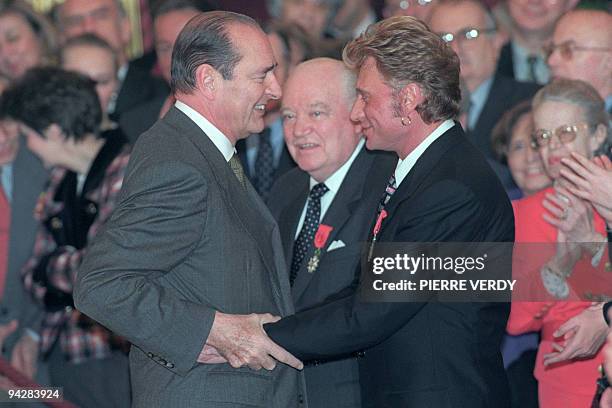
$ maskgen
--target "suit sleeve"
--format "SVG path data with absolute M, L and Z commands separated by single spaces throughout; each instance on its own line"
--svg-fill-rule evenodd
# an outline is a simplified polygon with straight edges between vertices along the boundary
M 425 302 L 383 303 L 368 303 L 359 301 L 358 290 L 353 293 L 283 319 L 278 322 L 266 325 L 265 329 L 271 339 L 302 360 L 332 359 L 349 355 L 354 352 L 369 348 L 385 340 L 405 325 L 425 306 Z M 466 240 L 465 231 L 476 230 L 481 210 L 471 191 L 457 183 L 441 182 L 432 186 L 411 202 L 410 211 L 403 214 L 397 214 L 401 223 L 393 240 L 397 242 L 437 242 Z
M 187 258 L 201 240 L 205 225 L 207 187 L 204 178 L 195 168 L 178 161 L 156 161 L 140 155 L 127 175 L 118 205 L 107 225 L 92 244 L 77 275 L 74 291 L 75 304 L 77 308 L 146 352 L 160 357 L 175 365 L 169 368 L 184 376 L 194 366 L 212 325 L 215 311 L 206 305 L 187 301 L 166 285 L 159 284 L 164 277 Z

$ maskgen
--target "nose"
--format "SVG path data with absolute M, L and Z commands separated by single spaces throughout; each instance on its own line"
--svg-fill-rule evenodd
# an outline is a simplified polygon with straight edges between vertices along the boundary
M 364 118 L 365 117 L 364 110 L 364 103 L 361 96 L 358 96 L 353 105 L 350 113 L 350 117 L 351 121 L 356 122 L 361 122 Z
M 539 152 L 531 146 L 526 147 L 526 155 L 527 163 L 533 163 L 540 159 Z
M 460 57 L 460 52 L 459 41 L 456 37 L 454 40 L 449 43 L 451 44 L 449 44 L 452 50 Z
M 266 90 L 266 93 L 270 99 L 280 99 L 282 95 L 282 92 L 281 87 L 273 71 L 270 71 Z
M 560 61 L 561 61 L 560 53 L 558 49 L 554 49 L 547 59 L 547 63 L 548 65 L 551 69 L 558 66 Z
M 301 115 L 297 115 L 295 118 L 293 128 L 293 133 L 294 137 L 300 137 L 305 136 L 309 134 L 311 128 L 308 120 Z

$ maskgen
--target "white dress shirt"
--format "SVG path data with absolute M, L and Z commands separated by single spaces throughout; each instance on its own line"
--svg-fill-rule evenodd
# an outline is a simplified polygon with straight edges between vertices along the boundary
M 186 104 L 180 101 L 176 101 L 175 106 L 192 120 L 208 137 L 221 153 L 227 162 L 228 162 L 235 153 L 235 148 L 227 137 L 222 132 L 203 116 L 198 112 Z
M 404 159 L 399 159 L 395 170 L 396 186 L 397 188 L 405 178 L 407 176 L 418 160 L 430 145 L 447 131 L 455 125 L 454 120 L 448 119 L 442 123 L 428 136 Z
M 365 139 L 361 139 L 349 159 L 337 170 L 329 177 L 324 182 L 329 191 L 321 197 L 321 208 L 320 221 L 322 220 L 325 214 L 331 205 L 345 178 L 351 166 L 355 159 L 361 151 L 365 143 Z M 306 200 L 297 227 L 294 238 L 297 239 L 304 222 L 306 214 L 308 200 Z M 310 176 L 309 186 L 310 184 L 309 192 L 317 183 L 320 183 Z

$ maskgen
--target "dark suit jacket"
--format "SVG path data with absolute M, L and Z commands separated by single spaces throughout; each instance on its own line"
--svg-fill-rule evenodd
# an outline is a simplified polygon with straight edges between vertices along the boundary
M 128 138 L 129 142 L 133 145 L 141 134 L 148 130 L 159 118 L 161 109 L 168 96 L 168 93 L 161 93 L 154 96 L 152 99 L 138 105 L 122 114 L 119 119 L 119 123 L 120 127 Z
M 333 357 L 362 349 L 368 349 L 360 362 L 360 376 L 364 406 L 373 408 L 430 407 L 505 407 L 509 400 L 507 382 L 499 350 L 509 311 L 508 303 L 440 303 L 436 302 L 376 303 L 360 302 L 354 294 L 283 319 L 278 323 L 265 326 L 270 337 L 298 357 L 307 360 Z M 514 241 L 514 225 L 512 208 L 499 182 L 482 156 L 465 138 L 460 127 L 456 125 L 433 143 L 423 154 L 386 206 L 389 215 L 382 226 L 378 242 L 481 242 Z
M 360 260 L 361 245 L 367 240 L 371 222 L 373 218 L 389 177 L 397 162 L 397 156 L 383 152 L 370 152 L 363 148 L 352 164 L 341 186 L 323 219 L 322 223 L 333 227 L 322 253 L 318 267 L 314 273 L 307 272 L 307 262 L 314 254 L 313 246 L 307 253 L 292 289 L 296 311 L 308 309 L 322 302 L 331 295 L 351 285 L 355 279 L 355 272 Z M 357 361 L 353 358 L 316 365 L 307 366 L 305 371 L 309 407 L 322 408 L 361 407 Z M 299 220 L 309 192 L 309 174 L 296 167 L 280 179 L 274 186 L 270 193 L 269 207 L 279 225 L 288 267 L 290 267 L 294 240 Z M 329 245 L 335 241 L 342 241 L 346 246 L 328 252 Z
M 491 86 L 490 91 L 484 106 L 478 118 L 475 126 L 466 133 L 468 137 L 487 158 L 507 191 L 510 191 L 517 188 L 507 167 L 496 160 L 492 149 L 491 138 L 493 129 L 504 113 L 523 100 L 531 99 L 540 87 L 540 86 L 534 83 L 519 82 L 504 76 L 496 75 Z
M 275 168 L 273 178 L 275 181 L 289 171 L 295 168 L 296 164 L 289 152 L 287 147 L 284 143 L 278 164 Z M 246 150 L 246 139 L 241 139 L 236 144 L 236 149 L 247 177 L 252 181 L 256 175 L 251 173 L 247 158 Z
M 167 84 L 160 78 L 153 77 L 149 71 L 139 67 L 130 61 L 126 76 L 119 90 L 114 111 L 110 116 L 114 121 L 119 122 L 122 114 L 134 108 L 139 105 L 147 102 L 160 95 L 167 95 L 169 90 Z
M 294 312 L 278 228 L 272 216 L 249 183 L 245 191 L 220 152 L 196 124 L 177 108 L 172 108 L 166 116 L 140 137 L 134 148 L 117 205 L 110 220 L 94 240 L 78 273 L 74 291 L 76 308 L 131 341 L 130 365 L 134 407 L 215 407 L 242 406 L 283 408 L 299 406 L 299 393 L 304 393 L 303 374 L 280 363 L 273 371 L 230 368 L 229 364 L 213 365 L 196 364 L 196 360 L 208 336 L 216 311 L 239 314 L 267 312 L 283 316 Z
M 507 42 L 500 50 L 500 54 L 498 59 L 496 75 L 504 76 L 508 78 L 515 79 L 511 42 Z
M 34 209 L 47 180 L 47 173 L 39 159 L 34 156 L 22 142 L 13 164 L 13 188 L 11 204 L 11 219 L 8 266 L 4 292 L 0 304 L 1 323 L 5 323 L 13 319 L 18 319 L 20 324 L 18 330 L 4 345 L 4 349 L 8 354 L 11 350 L 13 344 L 21 335 L 21 329 L 29 327 L 36 330 L 42 316 L 42 309 L 38 307 L 24 290 L 21 277 L 21 270 L 32 253 L 38 223 L 34 216 Z

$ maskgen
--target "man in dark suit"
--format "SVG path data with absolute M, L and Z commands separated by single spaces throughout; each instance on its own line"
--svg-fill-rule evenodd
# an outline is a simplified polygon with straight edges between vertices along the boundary
M 431 16 L 430 26 L 433 31 L 442 35 L 459 57 L 461 65 L 461 79 L 468 92 L 469 101 L 463 105 L 468 106 L 464 126 L 468 137 L 487 158 L 498 175 L 509 194 L 516 194 L 517 188 L 512 179 L 507 167 L 496 161 L 491 145 L 491 133 L 494 126 L 504 113 L 520 101 L 531 98 L 539 87 L 532 83 L 522 83 L 510 78 L 495 74 L 499 53 L 503 40 L 502 36 L 495 28 L 494 19 L 481 3 L 475 0 L 440 0 L 435 6 Z
M 350 116 L 360 124 L 367 141 L 366 148 L 393 151 L 400 157 L 374 219 L 378 220 L 371 242 L 512 242 L 514 238 L 514 223 L 511 206 L 502 187 L 480 152 L 467 141 L 461 128 L 450 119 L 457 115 L 460 97 L 458 57 L 423 23 L 410 17 L 394 17 L 373 25 L 366 34 L 351 42 L 344 51 L 345 62 L 359 70 L 357 85 L 358 98 Z M 301 359 L 320 360 L 361 350 L 360 375 L 363 407 L 501 407 L 509 405 L 508 386 L 499 350 L 509 310 L 508 303 L 443 303 L 434 301 L 380 302 L 362 302 L 354 293 L 343 297 L 339 293 L 333 300 L 266 326 L 267 333 L 276 342 Z
M 3 121 L 0 125 L 0 201 L 2 224 L 8 225 L 7 234 L 0 238 L 0 245 L 4 245 L 4 250 L 0 250 L 6 257 L 0 256 L 0 277 L 3 289 L 0 293 L 0 325 L 5 325 L 14 320 L 20 323 L 12 336 L 7 338 L 2 347 L 4 358 L 10 361 L 19 370 L 29 377 L 35 377 L 39 381 L 46 381 L 46 372 L 39 370 L 37 359 L 38 355 L 37 334 L 30 329 L 36 329 L 43 312 L 24 290 L 21 278 L 21 269 L 32 253 L 37 225 L 33 211 L 47 179 L 47 174 L 41 163 L 20 140 L 15 122 Z
M 302 374 L 283 364 L 277 366 L 273 358 L 301 369 L 301 363 L 262 335 L 262 324 L 278 319 L 270 315 L 253 314 L 270 312 L 282 316 L 293 313 L 293 308 L 278 228 L 273 218 L 246 178 L 235 154 L 234 145 L 238 139 L 262 130 L 264 107 L 269 100 L 279 98 L 281 91 L 273 72 L 275 61 L 267 38 L 255 21 L 248 17 L 228 12 L 201 13 L 189 21 L 177 39 L 172 56 L 172 86 L 177 102 L 167 115 L 138 139 L 130 160 L 117 206 L 105 229 L 95 239 L 77 276 L 74 292 L 76 308 L 132 342 L 130 358 L 133 405 L 137 407 L 214 407 L 243 406 L 284 408 L 301 406 L 305 402 Z M 216 349 L 232 364 L 212 366 L 199 364 L 208 346 Z M 231 368 L 245 365 L 257 370 Z
M 285 139 L 289 150 L 299 167 L 286 174 L 273 187 L 269 207 L 279 225 L 286 256 L 296 312 L 308 309 L 322 302 L 329 296 L 350 286 L 356 278 L 355 272 L 359 263 L 362 243 L 367 240 L 373 214 L 384 190 L 387 179 L 397 160 L 397 156 L 383 152 L 366 151 L 360 131 L 350 120 L 350 111 L 356 97 L 354 73 L 346 68 L 341 61 L 321 58 L 308 61 L 296 67 L 285 85 L 281 112 L 284 118 Z M 353 408 L 361 406 L 357 359 L 351 358 L 307 367 L 305 373 L 309 406 L 319 408 Z M 318 253 L 313 243 L 314 235 L 319 226 L 330 227 L 331 231 Z M 325 186 L 321 198 L 313 196 L 321 186 Z
M 87 33 L 93 34 L 103 39 L 111 45 L 118 55 L 119 70 L 117 74 L 120 84 L 115 96 L 111 101 L 108 107 L 109 115 L 114 121 L 118 121 L 121 115 L 125 112 L 160 95 L 166 95 L 168 90 L 167 85 L 161 80 L 152 76 L 149 70 L 129 62 L 126 50 L 131 38 L 131 29 L 127 14 L 120 0 L 66 0 L 56 6 L 53 13 L 62 41 Z

